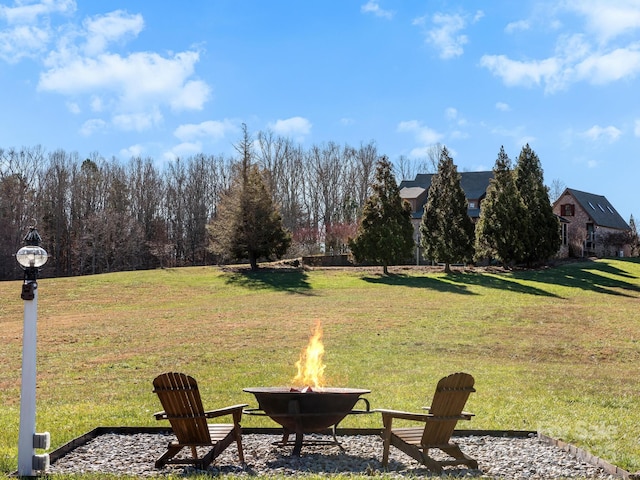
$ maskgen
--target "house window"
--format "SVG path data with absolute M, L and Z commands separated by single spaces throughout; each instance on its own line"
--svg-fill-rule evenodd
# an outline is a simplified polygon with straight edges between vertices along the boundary
M 562 204 L 561 207 L 561 216 L 574 216 L 575 214 L 575 208 L 574 204 Z
M 477 208 L 476 207 L 476 202 L 474 201 L 469 201 L 468 204 L 468 208 L 473 209 Z
M 566 246 L 567 244 L 568 246 L 568 224 L 566 223 L 562 223 L 561 225 L 561 229 L 562 245 Z

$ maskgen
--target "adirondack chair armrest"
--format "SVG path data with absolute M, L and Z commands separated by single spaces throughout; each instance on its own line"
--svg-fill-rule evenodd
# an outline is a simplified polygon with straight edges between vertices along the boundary
M 377 409 L 374 411 L 380 412 L 383 417 L 388 417 L 401 419 L 418 421 L 425 422 L 428 420 L 433 418 L 433 414 L 414 413 L 410 412 L 386 409 Z
M 461 417 L 464 417 L 461 419 L 467 420 L 471 420 L 472 417 L 476 415 L 473 413 L 463 411 L 462 413 L 461 411 Z
M 243 409 L 249 405 L 247 404 L 240 404 L 213 410 L 205 411 L 203 415 L 207 418 L 213 418 L 233 414 L 238 412 L 242 412 Z

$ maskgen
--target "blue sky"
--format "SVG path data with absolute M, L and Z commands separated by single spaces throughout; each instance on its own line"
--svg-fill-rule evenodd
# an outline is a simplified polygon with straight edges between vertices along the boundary
M 640 136 L 640 0 L 478 0 L 474 1 L 346 0 L 251 0 L 127 1 L 19 0 L 0 3 L 0 148 L 42 145 L 48 152 L 60 148 L 87 156 L 94 152 L 125 161 L 137 154 L 164 162 L 198 153 L 233 154 L 244 122 L 251 132 L 266 131 L 289 137 L 305 147 L 330 142 L 355 146 L 374 141 L 380 153 L 395 161 L 402 155 L 419 160 L 434 143 L 446 145 L 460 171 L 491 170 L 502 144 L 513 161 L 527 142 L 539 156 L 548 186 L 557 179 L 569 187 L 606 196 L 625 219 L 640 216 L 638 195 Z

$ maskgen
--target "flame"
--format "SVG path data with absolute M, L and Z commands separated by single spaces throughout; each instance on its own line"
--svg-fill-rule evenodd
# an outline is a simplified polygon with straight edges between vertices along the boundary
M 324 384 L 324 372 L 325 366 L 322 362 L 325 349 L 321 339 L 323 334 L 321 323 L 317 322 L 315 328 L 307 346 L 300 354 L 300 359 L 296 362 L 297 374 L 293 380 L 294 384 L 306 387 L 321 388 Z

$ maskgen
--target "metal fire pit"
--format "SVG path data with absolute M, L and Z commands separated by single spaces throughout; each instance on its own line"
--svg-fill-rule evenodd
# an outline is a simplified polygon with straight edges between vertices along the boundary
M 250 387 L 243 390 L 254 395 L 258 403 L 258 409 L 246 409 L 244 413 L 258 415 L 266 415 L 283 427 L 283 436 L 282 445 L 288 445 L 288 438 L 291 433 L 296 434 L 292 455 L 300 455 L 304 434 L 321 432 L 331 427 L 335 445 L 340 446 L 335 434 L 335 430 L 339 422 L 343 420 L 348 414 L 370 413 L 370 405 L 367 399 L 360 396 L 371 392 L 366 389 L 342 388 L 324 388 L 307 391 L 302 391 L 285 387 Z M 365 410 L 353 410 L 354 406 L 361 400 L 365 403 Z

